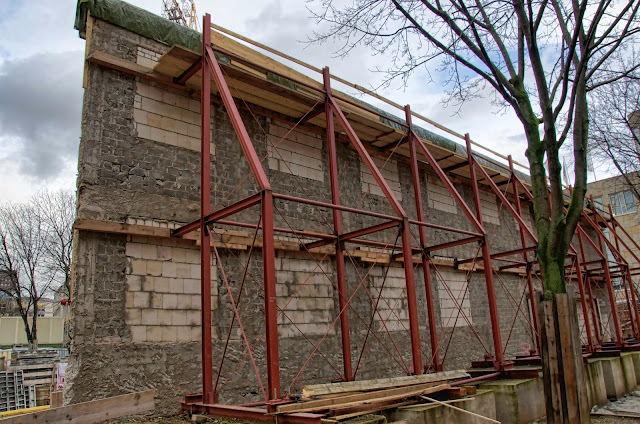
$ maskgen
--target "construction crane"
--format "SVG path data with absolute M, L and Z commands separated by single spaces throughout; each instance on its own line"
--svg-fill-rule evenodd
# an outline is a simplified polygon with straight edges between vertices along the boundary
M 163 0 L 163 5 L 162 16 L 171 21 L 190 28 L 199 31 L 198 20 L 194 0 Z

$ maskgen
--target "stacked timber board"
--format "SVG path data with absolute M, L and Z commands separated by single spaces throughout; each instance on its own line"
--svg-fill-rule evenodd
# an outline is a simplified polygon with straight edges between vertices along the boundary
M 302 393 L 289 403 L 277 405 L 275 415 L 286 414 L 311 413 L 324 414 L 323 423 L 338 422 L 381 411 L 424 402 L 423 396 L 438 395 L 445 398 L 465 396 L 473 393 L 468 393 L 465 388 L 450 386 L 451 381 L 468 378 L 469 374 L 463 371 L 449 371 L 440 373 L 394 378 L 304 386 Z

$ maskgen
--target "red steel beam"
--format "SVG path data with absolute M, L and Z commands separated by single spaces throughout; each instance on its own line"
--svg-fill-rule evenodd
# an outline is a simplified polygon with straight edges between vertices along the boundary
M 178 237 L 198 229 L 201 223 L 208 224 L 213 223 L 224 218 L 235 214 L 241 211 L 260 203 L 262 195 L 258 193 L 234 203 L 230 205 L 212 213 L 208 213 L 199 220 L 187 224 L 172 231 L 173 236 Z
M 395 216 L 357 209 L 340 205 L 336 205 L 329 203 L 288 195 L 280 193 L 273 193 L 274 198 L 317 206 L 324 207 L 330 209 L 337 209 L 346 212 L 365 215 L 389 220 L 402 221 L 402 218 Z
M 540 335 L 535 292 L 531 272 L 531 265 L 526 265 L 526 276 L 529 295 L 529 300 L 535 335 L 534 334 L 537 350 L 537 352 L 541 352 L 540 347 Z M 514 198 L 515 210 L 518 216 L 522 217 L 522 208 L 520 200 L 518 185 L 514 178 L 515 174 L 512 157 L 509 154 L 508 159 L 511 176 L 511 181 Z M 526 248 L 526 242 L 525 233 L 522 227 L 519 225 L 519 232 L 521 245 L 523 249 Z M 523 259 L 528 262 L 528 254 L 523 252 Z M 538 248 L 535 245 L 533 249 Z
M 602 266 L 604 271 L 605 283 L 610 304 L 616 339 L 616 346 L 621 347 L 623 343 L 623 338 L 616 305 L 615 296 L 613 289 L 609 267 L 606 255 L 591 239 L 586 233 L 579 223 L 577 227 L 579 233 L 583 235 L 597 254 L 602 258 Z M 602 247 L 601 233 L 596 230 L 598 241 Z
M 350 141 L 373 176 L 382 191 L 396 213 L 403 220 L 402 235 L 402 240 L 403 258 L 407 296 L 407 307 L 408 311 L 412 354 L 414 370 L 415 374 L 422 374 L 423 372 L 417 305 L 411 243 L 411 237 L 408 218 L 406 213 L 398 200 L 392 192 L 386 181 L 348 121 L 333 97 L 327 93 L 327 100 L 331 103 L 332 109 Z
M 629 310 L 630 320 L 632 331 L 637 340 L 640 340 L 640 337 L 638 333 L 638 329 L 636 325 L 637 321 L 637 305 L 634 301 L 635 308 L 632 308 L 630 299 L 627 290 L 627 286 L 625 283 L 627 279 L 627 274 L 625 273 L 620 276 L 622 283 L 628 310 Z M 620 252 L 619 243 L 615 233 L 615 227 L 609 227 L 608 223 L 596 211 L 594 206 L 593 209 L 596 226 L 601 218 L 604 224 L 610 231 L 610 235 L 614 235 L 615 245 L 614 255 L 620 259 L 624 260 Z M 593 195 L 590 195 L 589 198 L 592 205 L 595 205 Z M 626 262 L 622 265 L 627 265 Z
M 373 161 L 370 155 L 349 123 L 347 119 L 334 99 L 328 93 L 328 99 L 337 118 L 352 144 L 358 153 L 364 163 L 374 178 L 393 209 L 399 217 L 407 217 L 406 212 L 391 190 L 382 174 Z
M 202 68 L 203 60 L 201 59 L 194 63 L 186 70 L 179 76 L 173 78 L 174 83 L 181 85 L 185 85 L 186 82 L 192 77 Z
M 263 225 L 262 231 L 263 239 L 262 253 L 263 265 L 264 300 L 265 316 L 266 340 L 266 350 L 268 386 L 268 400 L 274 400 L 281 397 L 279 362 L 277 316 L 278 316 L 276 289 L 275 260 L 274 233 L 273 224 L 274 220 L 273 213 L 273 199 L 271 190 L 264 190 L 262 193 L 261 209 Z
M 210 111 L 211 97 L 210 83 L 211 79 L 208 66 L 202 66 L 201 99 L 201 176 L 200 183 L 201 187 L 200 218 L 200 234 L 201 290 L 201 319 L 202 333 L 201 338 L 202 360 L 203 392 L 203 402 L 208 403 L 213 403 L 217 401 L 213 388 L 212 332 L 211 291 L 211 259 L 210 236 L 206 222 L 205 217 L 210 214 L 210 186 L 211 168 L 210 145 L 210 122 L 211 116 Z M 210 31 L 203 31 L 203 41 L 202 62 L 206 60 L 208 54 L 206 49 L 210 44 Z M 211 22 L 211 16 L 207 13 L 203 19 L 203 28 L 210 28 Z
M 477 168 L 484 177 L 490 187 L 499 198 L 510 213 L 514 217 L 518 223 L 521 230 L 535 243 L 537 243 L 537 237 L 533 233 L 528 227 L 522 218 L 517 212 L 502 192 L 496 185 L 488 174 L 483 167 L 478 164 L 474 161 Z
M 261 162 L 252 143 L 233 98 L 224 78 L 223 74 L 212 50 L 210 42 L 204 46 L 207 52 L 206 59 L 223 102 L 240 143 L 241 147 L 248 162 L 253 175 L 257 183 L 261 190 L 270 190 L 271 187 Z
M 389 221 L 382 223 L 378 224 L 365 228 L 342 234 L 342 235 L 337 238 L 341 242 L 347 241 L 361 237 L 367 235 L 388 229 L 396 227 L 400 224 L 396 221 Z M 336 241 L 334 240 L 319 240 L 321 241 L 312 242 L 304 245 L 305 249 L 309 250 L 330 244 Z M 339 212 L 335 208 L 334 211 Z
M 480 233 L 484 234 L 484 227 L 479 220 L 478 220 L 446 174 L 418 136 L 412 131 L 413 135 L 417 141 L 416 145 L 418 149 L 427 159 L 432 168 L 445 186 L 465 215 L 476 229 Z
M 344 381 L 351 381 L 354 379 L 353 375 L 351 351 L 349 317 L 347 308 L 348 302 L 348 297 L 346 281 L 346 271 L 344 255 L 344 244 L 339 240 L 343 233 L 341 210 L 332 207 L 332 214 L 335 234 L 338 239 L 335 241 L 336 257 L 336 272 L 340 311 L 344 311 L 340 316 L 341 339 L 342 345 Z M 335 137 L 335 133 L 333 111 L 330 103 L 326 98 L 324 104 L 325 109 L 327 144 L 328 148 L 331 194 L 331 200 L 334 205 L 340 205 L 337 157 L 337 146 Z M 324 85 L 327 95 L 331 95 L 330 78 L 329 68 L 324 68 L 323 73 Z
M 441 250 L 452 247 L 481 240 L 485 237 L 483 236 L 475 236 L 471 237 L 443 243 L 436 245 L 429 246 L 424 249 L 425 251 L 430 252 Z M 468 261 L 471 262 L 472 260 Z M 460 263 L 462 262 L 457 262 Z
M 497 259 L 502 257 L 520 254 L 525 254 L 528 252 L 537 250 L 537 246 L 524 247 L 524 248 L 501 252 L 491 254 L 491 259 Z M 461 264 L 471 262 L 475 260 L 472 258 L 468 258 L 466 259 L 460 260 L 457 262 Z
M 629 265 L 627 263 L 626 270 L 626 275 L 628 280 L 629 288 L 631 293 L 632 303 L 634 305 L 633 309 L 636 321 L 636 327 L 638 331 L 636 334 L 636 338 L 640 340 L 640 315 L 638 311 L 638 305 L 636 297 L 634 284 L 632 279 Z M 619 237 L 616 230 L 619 225 L 615 219 L 611 221 L 612 233 L 615 239 L 616 243 L 616 247 L 620 250 L 619 245 Z M 613 217 L 612 209 L 610 203 L 608 206 L 610 216 Z
M 410 218 L 409 222 L 410 224 L 419 226 L 447 231 L 473 236 L 483 236 L 483 234 L 476 232 L 463 230 L 445 226 L 435 224 L 418 220 L 411 220 Z
M 493 271 L 491 263 L 491 257 L 488 242 L 485 236 L 482 245 L 482 253 L 484 264 L 485 283 L 486 283 L 490 316 L 495 353 L 494 366 L 497 369 L 502 369 L 505 365 L 501 339 L 499 320 L 493 276 Z M 467 153 L 469 164 L 469 168 L 476 210 L 476 216 L 482 230 L 485 234 L 483 222 L 482 212 L 479 189 L 475 172 L 476 168 L 476 164 L 472 152 L 469 134 L 465 134 L 465 138 L 467 149 Z
M 425 288 L 429 329 L 431 348 L 431 359 L 428 365 L 428 370 L 439 371 L 443 369 L 439 356 L 439 348 L 436 323 L 434 299 L 431 272 L 429 258 L 424 250 L 421 255 L 423 270 L 423 277 Z M 421 222 L 425 222 L 419 170 L 417 161 L 416 142 L 414 138 L 410 107 L 408 104 L 405 108 L 405 118 L 409 128 L 408 137 L 415 202 L 416 204 L 417 220 Z M 424 226 L 418 226 L 421 249 L 425 249 L 427 244 L 426 232 Z

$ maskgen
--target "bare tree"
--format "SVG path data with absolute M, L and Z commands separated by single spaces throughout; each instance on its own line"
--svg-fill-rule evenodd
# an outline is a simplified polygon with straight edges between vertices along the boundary
M 591 93 L 590 112 L 591 118 L 589 147 L 592 154 L 601 164 L 623 177 L 626 186 L 640 202 L 640 81 L 625 79 L 599 88 Z
M 52 272 L 56 274 L 56 279 L 64 288 L 65 295 L 70 299 L 71 293 L 71 263 L 73 234 L 72 230 L 75 214 L 75 197 L 72 192 L 60 190 L 55 192 L 44 190 L 34 196 L 32 201 L 41 221 L 46 228 L 47 241 L 46 246 L 47 253 L 46 260 Z
M 23 322 L 30 350 L 37 349 L 37 319 L 40 307 L 39 301 L 58 285 L 63 284 L 68 288 L 70 283 L 71 239 L 71 227 L 73 220 L 73 196 L 64 192 L 50 193 L 45 191 L 33 197 L 30 202 L 22 204 L 10 203 L 0 205 L 0 271 L 3 275 L 4 284 L 0 286 L 0 290 L 15 301 L 16 308 Z
M 388 71 L 388 78 L 407 78 L 415 71 L 433 62 L 444 79 L 450 99 L 462 102 L 483 93 L 486 88 L 492 89 L 497 105 L 511 108 L 521 122 L 527 139 L 536 228 L 539 242 L 537 253 L 547 298 L 566 291 L 564 272 L 566 255 L 583 208 L 587 177 L 588 91 L 625 78 L 638 71 L 640 62 L 624 67 L 625 63 L 612 64 L 611 56 L 637 41 L 639 0 L 632 0 L 621 4 L 606 0 L 504 0 L 499 2 L 475 0 L 354 0 L 347 6 L 336 6 L 333 0 L 322 0 L 309 7 L 317 20 L 330 24 L 327 32 L 314 34 L 312 41 L 321 42 L 333 37 L 343 41 L 339 54 L 346 55 L 356 46 L 364 44 L 380 54 L 392 55 L 392 64 Z M 565 210 L 559 150 L 569 137 L 573 145 L 575 185 L 569 207 Z M 545 155 L 547 159 L 549 186 L 546 181 Z M 548 210 L 547 195 L 550 190 L 551 210 Z
M 639 71 L 640 64 L 615 61 L 615 55 L 632 48 L 638 40 L 640 0 L 630 0 L 618 3 L 610 0 L 354 0 L 345 3 L 331 0 L 318 0 L 309 7 L 317 20 L 329 25 L 327 32 L 315 33 L 311 41 L 321 42 L 331 38 L 343 41 L 339 54 L 346 55 L 356 46 L 365 45 L 377 53 L 392 58 L 387 79 L 401 78 L 405 80 L 419 68 L 433 73 L 430 64 L 443 77 L 450 99 L 462 102 L 491 90 L 496 104 L 513 110 L 521 123 L 527 140 L 527 156 L 530 168 L 535 224 L 538 241 L 536 254 L 544 286 L 544 310 L 553 311 L 556 329 L 560 318 L 557 296 L 566 293 L 565 268 L 567 252 L 583 210 L 587 179 L 587 156 L 589 120 L 587 92 L 627 78 Z M 555 369 L 543 362 L 548 423 L 561 422 L 568 406 L 558 394 L 572 389 L 568 386 L 553 387 L 553 381 L 559 381 L 558 367 L 562 367 L 564 375 L 583 376 L 575 364 L 557 364 Z M 573 146 L 574 188 L 569 205 L 565 205 L 560 150 L 567 139 Z M 579 352 L 573 337 L 554 345 L 543 339 L 542 348 L 553 346 L 559 358 L 562 350 Z M 582 391 L 576 405 L 587 402 Z M 572 410 L 569 414 L 584 414 L 588 421 L 588 412 Z M 584 381 L 578 381 L 577 387 L 584 387 Z M 545 158 L 548 165 L 548 186 Z

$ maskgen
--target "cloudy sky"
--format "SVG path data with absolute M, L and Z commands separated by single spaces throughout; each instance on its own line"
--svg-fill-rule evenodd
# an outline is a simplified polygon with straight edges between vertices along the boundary
M 36 0 L 28 1 L 0 0 L 3 12 L 0 18 L 0 148 L 0 200 L 22 201 L 43 187 L 73 189 L 75 185 L 83 90 L 82 81 L 84 42 L 73 28 L 76 0 Z M 355 50 L 347 59 L 334 58 L 338 45 L 326 44 L 310 47 L 305 42 L 315 25 L 302 0 L 242 0 L 242 13 L 238 13 L 239 2 L 196 0 L 198 13 L 210 12 L 213 22 L 318 66 L 330 66 L 332 73 L 365 87 L 377 87 L 382 75 L 371 71 L 384 64 L 385 58 L 372 56 L 366 49 Z M 442 104 L 442 87 L 428 83 L 425 73 L 418 72 L 410 80 L 406 88 L 396 84 L 378 92 L 400 104 L 411 104 L 414 110 L 461 133 L 469 132 L 473 139 L 504 154 L 512 154 L 516 160 L 526 164 L 524 153 L 526 144 L 520 124 L 512 113 L 499 114 L 491 106 L 490 98 L 473 100 L 460 108 L 444 108 Z M 160 15 L 162 0 L 130 0 L 134 4 Z

